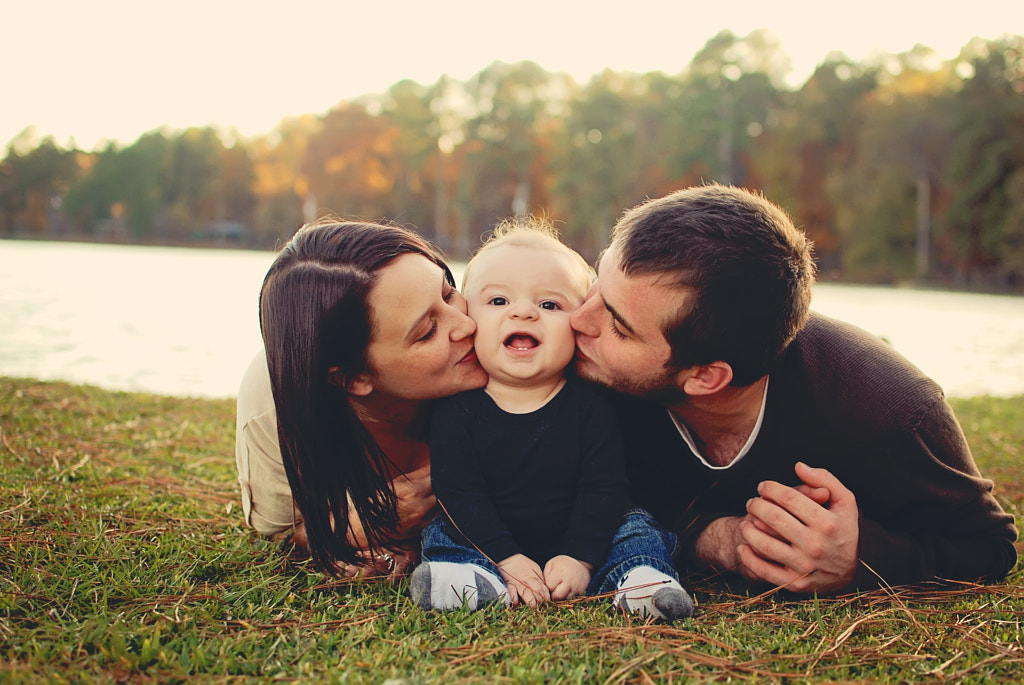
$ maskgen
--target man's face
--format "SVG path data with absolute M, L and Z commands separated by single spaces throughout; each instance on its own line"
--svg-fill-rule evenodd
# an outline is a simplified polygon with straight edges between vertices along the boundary
M 573 315 L 571 323 L 576 332 L 576 367 L 580 377 L 628 394 L 655 399 L 663 399 L 681 394 L 676 385 L 677 371 L 670 366 L 671 348 L 664 334 L 666 323 L 671 321 L 683 303 L 685 294 L 678 289 L 661 284 L 659 275 L 625 276 L 620 268 L 617 245 L 613 243 L 604 254 L 598 266 L 598 277 L 585 302 Z

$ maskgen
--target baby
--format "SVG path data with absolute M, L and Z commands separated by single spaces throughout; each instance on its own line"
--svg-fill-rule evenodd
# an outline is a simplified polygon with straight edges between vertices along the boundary
M 680 584 L 671 557 L 676 537 L 660 528 L 645 510 L 630 508 L 622 444 L 616 420 L 605 400 L 593 389 L 566 375 L 576 347 L 570 316 L 584 302 L 593 274 L 581 256 L 560 242 L 553 227 L 535 219 L 503 222 L 469 263 L 462 283 L 471 316 L 477 324 L 474 349 L 489 378 L 486 388 L 441 400 L 434 408 L 430 433 L 432 485 L 443 511 L 422 533 L 423 562 L 413 573 L 409 585 L 414 600 L 424 609 L 478 608 L 490 602 L 536 606 L 539 602 L 616 591 L 612 604 L 620 610 L 669 621 L 691 616 L 695 605 Z

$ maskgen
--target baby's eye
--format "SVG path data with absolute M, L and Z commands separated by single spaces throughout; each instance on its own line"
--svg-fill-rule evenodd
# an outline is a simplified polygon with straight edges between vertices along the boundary
M 560 305 L 556 302 L 552 301 L 545 301 L 540 304 L 542 309 L 549 310 L 557 310 L 561 309 Z
M 507 299 L 501 296 L 496 296 L 491 298 L 488 302 L 488 304 L 496 306 L 504 306 L 508 304 Z

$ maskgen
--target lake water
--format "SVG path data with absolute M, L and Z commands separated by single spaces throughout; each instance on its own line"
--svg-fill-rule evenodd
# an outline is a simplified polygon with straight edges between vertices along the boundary
M 118 389 L 139 390 L 179 396 L 234 397 L 241 376 L 260 343 L 257 313 L 258 289 L 274 255 L 268 252 L 104 245 L 0 240 L 0 375 L 60 379 Z M 985 394 L 1004 396 L 1024 394 L 1024 298 L 1017 297 L 824 284 L 816 286 L 812 307 L 818 311 L 853 323 L 881 336 L 942 385 L 950 396 L 964 397 Z

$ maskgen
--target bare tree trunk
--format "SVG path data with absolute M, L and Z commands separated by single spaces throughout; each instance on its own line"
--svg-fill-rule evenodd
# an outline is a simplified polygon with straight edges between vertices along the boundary
M 525 216 L 529 207 L 529 179 L 524 175 L 519 179 L 511 205 L 513 215 L 518 217 Z
M 449 213 L 450 205 L 449 190 L 447 180 L 447 155 L 442 152 L 439 157 L 439 170 L 435 186 L 434 209 L 434 231 L 435 239 L 446 253 L 452 250 L 452 244 L 449 223 Z
M 917 211 L 916 234 L 916 270 L 918 279 L 923 279 L 928 276 L 930 257 L 930 182 L 926 174 L 920 174 L 917 178 Z
M 725 185 L 731 185 L 735 182 L 733 170 L 734 166 L 733 154 L 734 156 L 733 125 L 732 119 L 733 113 L 732 95 L 727 85 L 723 87 L 719 104 L 722 129 L 719 141 L 719 150 L 718 148 L 721 176 L 718 181 Z

